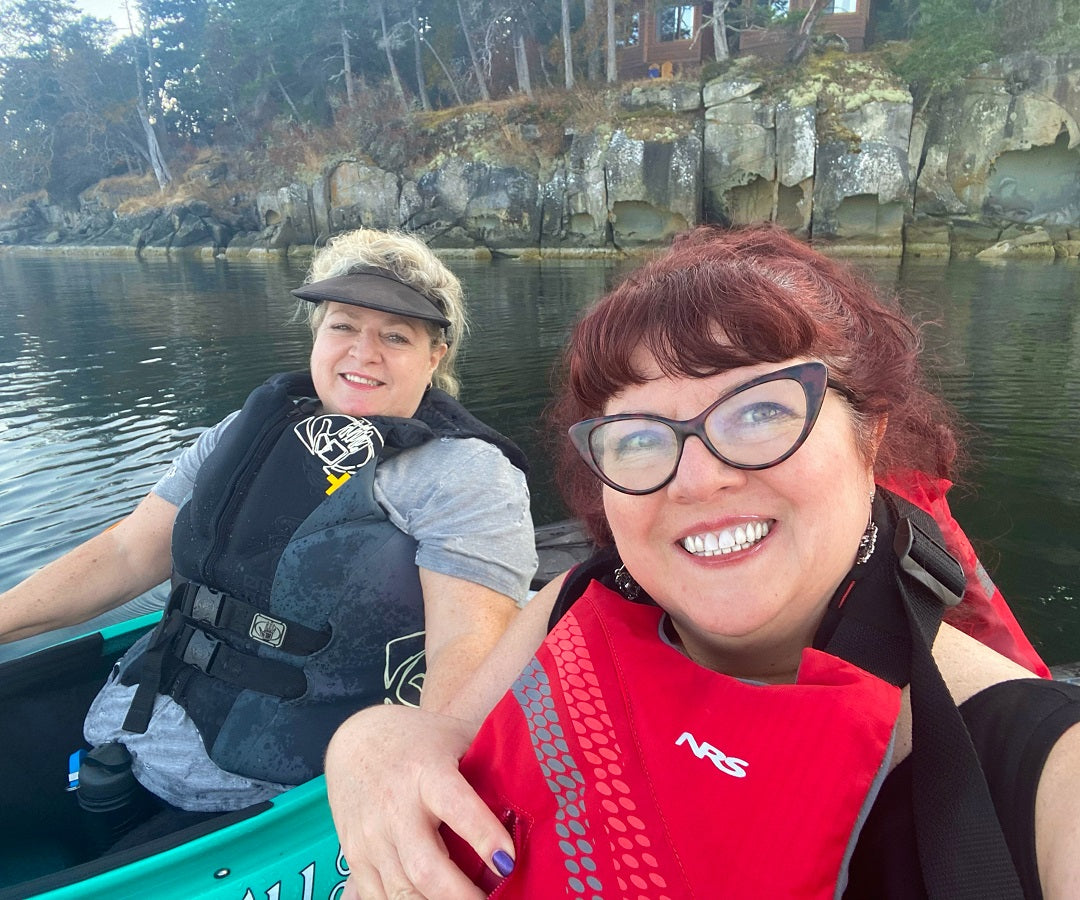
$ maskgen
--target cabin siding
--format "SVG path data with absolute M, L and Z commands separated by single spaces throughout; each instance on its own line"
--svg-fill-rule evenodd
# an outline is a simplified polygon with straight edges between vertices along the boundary
M 622 22 L 621 39 L 626 42 L 632 33 L 635 43 L 621 45 L 617 50 L 618 73 L 621 79 L 631 80 L 655 76 L 670 77 L 684 67 L 693 67 L 713 58 L 714 50 L 712 27 L 705 24 L 705 16 L 711 14 L 712 4 L 672 4 L 654 0 L 654 3 L 643 3 Z M 822 13 L 813 29 L 816 35 L 836 34 L 844 38 L 851 52 L 861 52 L 865 46 L 872 0 L 836 0 L 838 5 L 854 5 L 853 12 Z M 748 29 L 739 35 L 737 52 L 772 59 L 783 59 L 793 43 L 795 33 L 789 28 Z M 668 25 L 677 20 L 690 35 L 684 39 L 663 39 L 661 23 L 666 11 L 681 10 L 685 15 L 680 19 L 668 11 Z M 790 8 L 795 11 L 809 9 L 813 0 L 790 0 Z M 685 18 L 692 10 L 692 26 Z M 636 30 L 631 24 L 636 14 L 637 20 Z M 756 0 L 742 0 L 750 4 Z
M 713 43 L 711 27 L 703 28 L 704 15 L 711 10 L 711 4 L 679 4 L 657 3 L 650 8 L 645 5 L 636 12 L 639 17 L 636 44 L 619 48 L 617 58 L 619 77 L 623 79 L 636 79 L 648 77 L 650 68 L 655 67 L 655 72 L 660 75 L 669 75 L 675 73 L 683 66 L 695 66 L 713 57 Z M 661 19 L 665 10 L 682 9 L 692 11 L 692 23 L 684 20 L 690 35 L 685 39 L 663 39 L 661 33 Z

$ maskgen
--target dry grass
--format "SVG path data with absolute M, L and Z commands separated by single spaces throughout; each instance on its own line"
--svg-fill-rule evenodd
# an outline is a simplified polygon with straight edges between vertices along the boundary
M 0 220 L 5 220 L 17 215 L 27 208 L 32 203 L 43 205 L 48 203 L 47 193 L 43 190 L 18 196 L 7 202 L 0 202 Z

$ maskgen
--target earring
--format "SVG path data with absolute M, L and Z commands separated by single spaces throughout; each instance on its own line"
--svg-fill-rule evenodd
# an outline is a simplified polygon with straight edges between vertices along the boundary
M 870 517 L 866 528 L 860 539 L 855 564 L 864 564 L 869 560 L 875 549 L 878 533 L 878 529 L 873 520 L 873 505 L 875 494 L 872 490 L 870 497 L 871 505 Z
M 615 570 L 614 579 L 616 586 L 620 593 L 628 600 L 635 601 L 641 597 L 642 589 L 626 569 L 623 564 L 619 568 Z

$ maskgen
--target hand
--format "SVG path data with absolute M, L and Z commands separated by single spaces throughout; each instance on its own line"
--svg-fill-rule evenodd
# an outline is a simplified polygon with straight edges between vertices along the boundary
M 328 794 L 335 825 L 351 874 L 342 900 L 374 900 L 414 898 L 437 900 L 480 900 L 486 895 L 451 862 L 438 830 L 442 822 L 463 838 L 497 875 L 492 856 L 499 850 L 513 856 L 513 842 L 497 819 L 458 771 L 458 763 L 473 737 L 476 727 L 466 721 L 411 708 L 379 705 L 359 712 L 340 728 L 328 748 L 326 764 Z

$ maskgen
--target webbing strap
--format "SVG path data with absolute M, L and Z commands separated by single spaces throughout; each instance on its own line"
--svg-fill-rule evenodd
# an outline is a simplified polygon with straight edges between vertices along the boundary
M 309 655 L 325 647 L 331 637 L 330 629 L 319 631 L 297 622 L 264 612 L 254 605 L 196 583 L 188 582 L 183 586 L 180 611 L 196 623 L 243 636 L 293 655 Z
M 933 658 L 932 648 L 945 609 L 959 603 L 967 582 L 960 564 L 946 551 L 937 526 L 930 515 L 899 497 L 889 496 L 899 515 L 889 516 L 884 504 L 875 511 L 875 521 L 893 531 L 892 546 L 895 562 L 882 556 L 873 568 L 879 578 L 885 570 L 899 595 L 905 624 L 897 631 L 895 614 L 871 597 L 860 619 L 841 616 L 834 638 L 851 642 L 850 628 L 859 632 L 860 658 L 852 661 L 880 676 L 896 672 L 896 660 L 890 658 L 899 636 L 906 643 L 912 713 L 913 808 L 919 858 L 928 895 L 935 900 L 1023 900 L 1023 891 L 978 758 L 962 717 Z M 874 624 L 869 610 L 876 607 L 881 620 L 883 641 L 865 633 Z M 872 575 L 867 580 L 871 595 L 883 595 Z M 856 579 L 870 573 L 854 572 Z
M 183 624 L 183 619 L 171 605 L 166 610 L 165 616 L 156 629 L 150 644 L 142 656 L 139 681 L 122 727 L 124 731 L 141 734 L 146 732 L 150 721 L 161 678 L 166 657 L 171 651 L 173 640 Z
M 999 822 L 984 775 L 968 731 L 933 658 L 925 633 L 937 630 L 942 611 L 937 591 L 932 591 L 921 577 L 914 576 L 901 560 L 902 567 L 915 581 L 899 578 L 899 590 L 909 617 L 912 636 L 911 696 L 912 719 L 913 805 L 919 856 L 929 896 L 943 900 L 1023 899 L 1024 893 Z
M 185 624 L 176 643 L 177 652 L 182 662 L 195 667 L 211 676 L 234 686 L 288 699 L 297 699 L 307 690 L 307 679 L 302 669 L 274 660 L 266 659 L 236 650 L 193 626 Z

